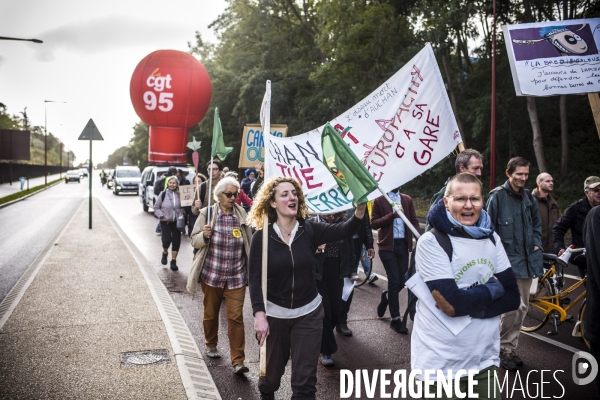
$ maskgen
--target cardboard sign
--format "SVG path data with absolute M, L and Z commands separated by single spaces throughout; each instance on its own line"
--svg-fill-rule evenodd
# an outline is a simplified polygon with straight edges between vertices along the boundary
M 244 128 L 239 161 L 239 168 L 251 168 L 255 167 L 257 163 L 264 163 L 264 144 L 262 128 L 260 124 L 247 124 Z M 273 137 L 287 137 L 287 133 L 288 129 L 287 125 L 282 125 L 272 124 L 270 127 L 270 132 Z
M 587 19 L 533 23 L 503 26 L 505 41 L 515 88 L 517 95 L 547 96 L 569 94 L 600 92 L 600 18 Z
M 192 206 L 194 197 L 194 185 L 181 185 L 180 187 L 179 185 L 179 190 L 181 206 L 183 207 Z

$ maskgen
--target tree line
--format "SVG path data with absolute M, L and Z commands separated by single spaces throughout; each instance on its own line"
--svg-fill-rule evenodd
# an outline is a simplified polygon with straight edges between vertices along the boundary
M 204 162 L 209 158 L 214 107 L 219 107 L 226 144 L 236 147 L 226 162 L 233 168 L 237 162 L 243 125 L 257 122 L 267 78 L 272 82 L 271 123 L 288 124 L 290 136 L 312 130 L 348 109 L 390 77 L 428 43 L 432 44 L 465 145 L 483 152 L 485 165 L 484 186 L 489 187 L 492 45 L 492 2 L 488 0 L 377 0 L 365 1 L 343 0 L 229 0 L 227 8 L 210 26 L 216 33 L 217 43 L 209 43 L 198 33 L 189 44 L 190 52 L 198 57 L 208 70 L 213 86 L 211 107 L 203 121 L 191 129 L 188 135 L 204 142 L 199 154 Z M 513 156 L 522 156 L 533 162 L 527 187 L 534 188 L 536 175 L 542 170 L 551 173 L 556 181 L 555 194 L 562 208 L 582 195 L 582 183 L 588 175 L 600 175 L 598 159 L 600 144 L 587 96 L 577 95 L 537 98 L 516 96 L 501 28 L 503 24 L 600 17 L 600 2 L 588 0 L 497 0 L 497 46 L 496 185 L 503 183 L 506 162 Z M 430 198 L 453 172 L 454 157 L 450 157 L 408 184 L 401 190 L 415 197 Z M 131 163 L 146 166 L 148 126 L 140 122 L 135 127 L 127 155 Z
M 44 126 L 30 126 L 26 110 L 16 115 L 10 115 L 7 111 L 8 107 L 4 104 L 0 102 L 0 129 L 19 130 L 29 130 L 31 133 L 31 146 L 30 150 L 31 158 L 29 161 L 21 160 L 12 162 L 17 163 L 39 165 L 44 165 L 45 141 L 47 140 L 47 164 L 56 166 L 61 165 L 61 140 L 49 131 L 46 139 L 44 137 Z M 67 150 L 62 146 L 62 165 L 66 167 L 73 164 L 75 157 L 75 153 Z

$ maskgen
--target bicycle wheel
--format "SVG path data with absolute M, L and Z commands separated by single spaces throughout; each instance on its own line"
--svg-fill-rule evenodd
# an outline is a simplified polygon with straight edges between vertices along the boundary
M 550 313 L 545 311 L 536 298 L 547 296 L 551 296 L 555 294 L 554 288 L 551 282 L 547 279 L 542 281 L 539 281 L 537 291 L 535 295 L 530 295 L 530 302 L 527 313 L 524 318 L 521 330 L 525 332 L 534 332 L 540 329 L 549 321 Z M 549 299 L 548 301 L 554 304 L 558 304 L 558 299 Z
M 590 348 L 590 344 L 588 340 L 586 339 L 585 334 L 585 327 L 584 323 L 585 319 L 586 303 L 585 298 L 579 312 L 580 330 L 581 330 L 582 338 L 589 350 Z
M 360 263 L 362 268 L 359 268 L 358 273 L 358 279 L 355 283 L 355 287 L 359 287 L 365 284 L 368 280 L 371 272 L 372 266 L 372 260 L 369 259 L 366 249 L 362 247 Z

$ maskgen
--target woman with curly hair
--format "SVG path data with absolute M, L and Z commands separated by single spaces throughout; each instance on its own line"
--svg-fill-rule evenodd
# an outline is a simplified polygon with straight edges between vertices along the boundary
M 306 222 L 309 213 L 301 187 L 295 179 L 288 177 L 275 177 L 262 184 L 247 220 L 259 230 L 268 229 L 267 278 L 268 283 L 266 305 L 263 298 L 261 284 L 263 255 L 262 251 L 263 233 L 259 232 L 253 236 L 250 249 L 249 274 L 249 289 L 255 321 L 254 327 L 261 347 L 269 335 L 266 347 L 266 376 L 259 378 L 258 385 L 262 399 L 274 399 L 274 392 L 280 388 L 280 381 L 291 353 L 293 360 L 291 378 L 292 398 L 316 398 L 317 364 L 320 352 L 324 313 L 314 276 L 315 262 L 314 254 L 319 245 L 351 237 L 357 231 L 365 212 L 366 203 L 358 205 L 353 217 L 343 222 L 330 224 L 319 222 Z M 268 226 L 263 226 L 263 216 L 268 216 Z

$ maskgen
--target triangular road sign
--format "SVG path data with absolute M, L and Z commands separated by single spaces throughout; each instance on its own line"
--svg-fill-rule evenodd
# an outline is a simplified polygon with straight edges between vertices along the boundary
M 92 119 L 90 119 L 78 139 L 79 140 L 92 140 L 104 140 L 97 127 Z

